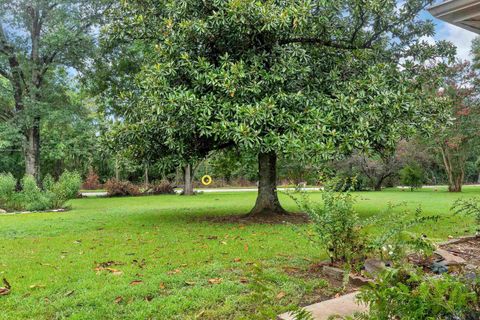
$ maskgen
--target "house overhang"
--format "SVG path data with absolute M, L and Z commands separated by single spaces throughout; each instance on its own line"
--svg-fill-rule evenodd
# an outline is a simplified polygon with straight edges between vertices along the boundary
M 480 34 L 480 0 L 448 0 L 431 7 L 428 10 L 432 15 L 446 22 L 460 27 L 476 33 Z

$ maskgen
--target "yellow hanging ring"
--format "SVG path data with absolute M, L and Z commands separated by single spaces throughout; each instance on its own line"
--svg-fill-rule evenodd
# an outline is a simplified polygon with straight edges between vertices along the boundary
M 210 185 L 213 181 L 213 179 L 208 175 L 204 175 L 201 179 L 201 183 L 206 186 Z

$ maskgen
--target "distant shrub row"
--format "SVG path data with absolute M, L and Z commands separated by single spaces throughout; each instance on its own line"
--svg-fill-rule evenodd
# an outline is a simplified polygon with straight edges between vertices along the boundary
M 0 173 L 0 209 L 7 211 L 19 211 L 23 210 L 32 211 L 38 211 L 63 208 L 68 200 L 77 197 L 82 183 L 82 179 L 78 173 L 74 172 L 65 171 L 56 182 L 49 174 L 44 178 L 42 188 L 38 186 L 34 177 L 27 175 L 21 180 L 19 190 L 17 190 L 17 180 L 9 173 Z
M 109 197 L 133 196 L 144 195 L 175 194 L 174 186 L 170 182 L 166 180 L 162 180 L 148 185 L 141 188 L 129 181 L 110 179 L 104 185 Z

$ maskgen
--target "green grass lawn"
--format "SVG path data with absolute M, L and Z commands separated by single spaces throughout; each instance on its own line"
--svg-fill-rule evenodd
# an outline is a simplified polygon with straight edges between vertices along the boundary
M 315 275 L 305 272 L 312 263 L 325 259 L 322 248 L 308 244 L 297 228 L 289 225 L 244 225 L 233 223 L 213 223 L 201 219 L 205 216 L 246 213 L 253 206 L 256 194 L 252 192 L 203 194 L 188 198 L 175 195 L 109 199 L 105 198 L 78 199 L 71 202 L 72 210 L 65 213 L 39 213 L 0 217 L 0 278 L 6 278 L 12 286 L 11 294 L 0 298 L 0 319 L 229 319 L 267 319 L 298 304 L 313 302 L 321 296 L 335 294 L 335 288 L 328 287 L 325 281 Z M 461 194 L 451 194 L 441 190 L 427 189 L 415 192 L 391 190 L 358 193 L 357 209 L 363 217 L 379 214 L 388 202 L 399 203 L 405 200 L 413 210 L 420 205 L 426 214 L 437 214 L 443 217 L 440 221 L 416 228 L 439 242 L 447 237 L 474 233 L 475 229 L 473 219 L 450 215 L 451 202 L 460 197 L 480 196 L 480 188 L 470 187 Z M 120 264 L 109 266 L 119 272 L 95 271 L 98 263 L 114 261 Z M 282 195 L 282 201 L 289 210 L 296 211 L 293 202 Z M 320 199 L 320 193 L 311 193 L 312 198 Z

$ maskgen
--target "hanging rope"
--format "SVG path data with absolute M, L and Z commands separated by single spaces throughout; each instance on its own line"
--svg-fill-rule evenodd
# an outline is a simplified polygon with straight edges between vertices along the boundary
M 213 181 L 212 177 L 209 175 L 208 174 L 208 165 L 209 167 L 208 159 L 205 166 L 205 174 L 201 179 L 201 183 L 205 186 L 206 186 L 210 185 Z

